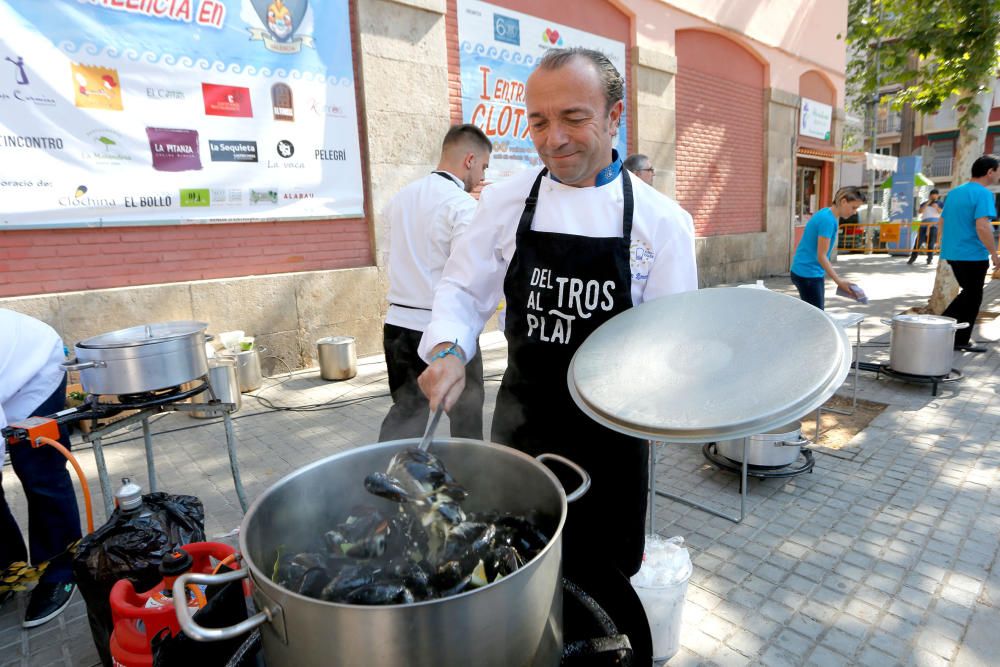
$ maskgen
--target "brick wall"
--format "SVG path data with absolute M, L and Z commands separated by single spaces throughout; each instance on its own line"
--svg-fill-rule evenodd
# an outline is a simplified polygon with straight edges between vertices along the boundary
M 371 256 L 368 228 L 364 220 L 298 221 L 246 224 L 187 225 L 178 227 L 162 227 L 16 231 L 0 233 L 0 297 L 152 284 L 300 271 L 347 268 L 369 265 Z
M 694 218 L 696 236 L 705 236 L 757 232 L 764 231 L 764 137 L 765 111 L 764 86 L 766 75 L 764 66 L 740 45 L 720 35 L 696 30 L 686 30 L 677 32 L 678 73 L 676 77 L 676 199 Z
M 370 226 L 365 218 L 336 220 L 183 225 L 172 226 L 0 231 L 0 297 L 17 296 L 58 292 L 290 272 L 370 266 L 373 262 Z M 359 44 L 356 16 L 356 0 L 350 0 L 356 81 L 361 82 L 357 69 Z M 363 177 L 367 184 L 367 160 L 364 127 L 360 123 Z M 359 119 L 364 117 L 359 105 Z

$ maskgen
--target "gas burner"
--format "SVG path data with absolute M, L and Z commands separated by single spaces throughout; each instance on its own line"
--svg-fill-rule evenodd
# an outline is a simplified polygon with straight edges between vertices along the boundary
M 209 384 L 206 378 L 200 378 L 189 385 L 185 385 L 135 394 L 118 395 L 115 402 L 105 402 L 101 400 L 102 396 L 98 395 L 95 402 L 97 406 L 120 410 L 137 410 L 180 402 L 199 394 L 209 389 Z
M 776 468 L 747 464 L 747 476 L 758 478 L 786 478 L 796 476 L 807 472 L 811 473 L 815 464 L 814 456 L 811 450 L 802 447 L 800 459 L 789 465 Z M 742 463 L 723 456 L 718 453 L 716 443 L 712 442 L 703 445 L 702 450 L 704 457 L 717 467 L 723 470 L 740 474 L 742 470 Z
M 876 373 L 876 380 L 881 373 L 892 379 L 913 384 L 928 384 L 932 386 L 932 396 L 937 396 L 941 384 L 956 382 L 962 380 L 964 376 L 960 370 L 953 369 L 946 375 L 938 376 L 918 375 L 901 372 L 891 369 L 887 363 L 869 363 L 863 362 L 859 364 L 859 369 Z

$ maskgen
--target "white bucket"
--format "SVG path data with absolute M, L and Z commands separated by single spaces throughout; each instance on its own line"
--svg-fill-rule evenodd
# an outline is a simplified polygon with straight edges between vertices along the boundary
M 654 661 L 664 661 L 676 654 L 680 647 L 680 633 L 684 603 L 692 568 L 687 550 L 680 546 L 684 541 L 680 538 L 671 538 L 667 540 L 656 535 L 647 537 L 646 557 L 639 573 L 632 578 L 632 584 L 643 605 L 650 627 Z M 656 577 L 649 570 L 663 564 L 656 562 L 657 556 L 675 559 L 675 571 L 679 565 L 680 574 L 665 584 L 645 585 L 639 582 L 652 582 Z M 675 545 L 672 556 L 664 556 L 663 547 L 668 543 Z

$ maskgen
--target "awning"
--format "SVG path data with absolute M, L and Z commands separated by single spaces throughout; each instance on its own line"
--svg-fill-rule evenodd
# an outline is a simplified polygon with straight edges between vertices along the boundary
M 919 172 L 915 176 L 915 185 L 919 187 L 926 186 L 934 186 L 935 184 L 932 180 Z M 884 189 L 891 188 L 892 182 L 892 175 L 883 182 L 881 187 Z

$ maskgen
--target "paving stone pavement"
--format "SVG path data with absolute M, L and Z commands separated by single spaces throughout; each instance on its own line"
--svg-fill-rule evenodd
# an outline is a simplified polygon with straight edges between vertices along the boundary
M 656 532 L 686 537 L 695 564 L 684 613 L 680 650 L 669 665 L 997 665 L 995 638 L 1000 632 L 1000 492 L 996 491 L 1000 436 L 1000 345 L 991 342 L 989 354 L 955 356 L 965 378 L 932 396 L 928 386 L 905 384 L 861 372 L 858 397 L 890 405 L 840 452 L 818 452 L 814 473 L 782 480 L 750 480 L 746 519 L 739 525 L 662 497 L 656 504 Z M 269 410 L 249 395 L 234 423 L 244 483 L 251 499 L 287 473 L 322 457 L 377 440 L 378 426 L 389 404 L 383 359 L 360 359 L 358 377 L 346 382 L 323 382 L 315 369 L 277 377 L 256 393 L 282 407 L 324 405 L 312 411 Z M 208 537 L 230 542 L 242 516 L 232 486 L 221 422 L 168 413 L 152 421 L 159 488 L 199 496 L 205 506 Z M 887 361 L 888 329 L 877 320 L 924 302 L 933 282 L 933 269 L 884 256 L 843 256 L 837 269 L 864 287 L 871 300 L 866 307 L 831 297 L 830 312 L 862 312 L 869 316 L 862 325 L 864 361 Z M 27 599 L 22 594 L 0 611 L 0 667 L 99 664 L 79 595 L 66 612 L 48 625 L 26 632 L 18 627 Z M 697 445 L 658 446 L 657 486 L 735 514 L 739 511 L 738 477 L 710 466 Z M 129 475 L 147 487 L 141 430 L 117 433 L 106 441 L 106 459 L 113 480 Z M 502 337 L 493 331 L 483 336 L 487 387 L 487 429 L 506 352 Z M 8 462 L 2 487 L 19 521 L 26 526 L 24 497 Z M 100 497 L 93 460 L 86 444 L 75 447 L 95 498 Z M 976 329 L 977 340 L 1000 341 L 1000 318 Z M 988 285 L 984 309 L 1000 311 L 1000 280 Z M 768 288 L 795 294 L 787 278 L 766 279 Z

